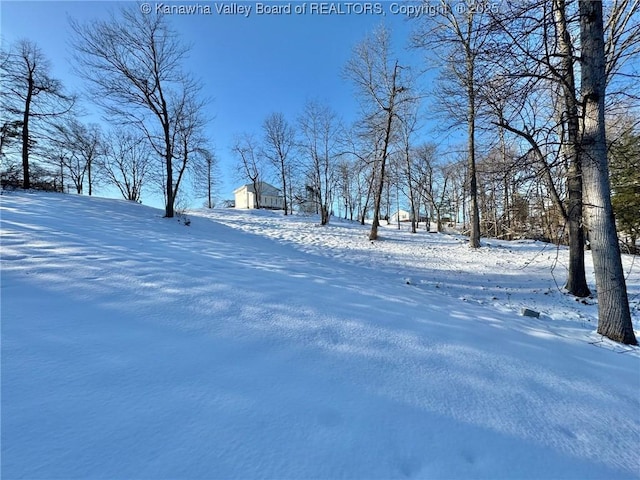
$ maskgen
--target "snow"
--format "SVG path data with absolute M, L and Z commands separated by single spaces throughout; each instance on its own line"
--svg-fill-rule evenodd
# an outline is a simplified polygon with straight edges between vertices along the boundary
M 123 201 L 67 195 L 16 192 L 1 195 L 2 405 L 2 478 L 363 478 L 494 478 L 640 478 L 640 348 L 618 345 L 597 335 L 597 301 L 578 302 L 561 292 L 568 252 L 539 242 L 484 240 L 481 250 L 471 251 L 460 236 L 420 232 L 414 235 L 393 225 L 383 228 L 381 241 L 369 242 L 366 227 L 334 218 L 328 227 L 317 226 L 317 218 L 262 211 L 217 210 L 189 212 L 190 226 L 176 219 L 163 219 L 159 210 Z M 627 255 L 624 259 L 637 336 L 640 323 L 640 265 Z M 540 318 L 520 316 L 522 307 L 541 312 Z

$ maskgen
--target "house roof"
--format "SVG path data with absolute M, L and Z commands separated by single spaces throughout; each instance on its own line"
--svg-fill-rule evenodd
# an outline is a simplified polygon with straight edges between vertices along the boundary
M 280 196 L 282 192 L 277 188 L 265 182 L 259 182 L 259 187 L 261 195 Z M 248 183 L 234 190 L 234 193 L 238 193 L 241 190 L 246 188 L 247 191 L 251 193 L 255 193 L 255 191 L 253 183 Z

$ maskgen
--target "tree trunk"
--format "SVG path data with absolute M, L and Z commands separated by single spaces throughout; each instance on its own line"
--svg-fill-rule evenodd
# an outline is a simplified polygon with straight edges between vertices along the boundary
M 411 165 L 411 154 L 409 146 L 409 140 L 407 140 L 405 147 L 405 158 L 407 166 L 407 180 L 409 195 L 411 218 L 411 233 L 417 233 L 416 224 L 416 217 L 415 194 L 414 182 L 413 179 Z
M 25 108 L 23 118 L 22 141 L 22 154 L 23 176 L 23 189 L 30 189 L 29 155 L 29 130 L 30 108 L 33 94 L 34 82 L 32 75 L 29 75 L 28 80 L 28 89 L 25 104 Z
M 167 201 L 165 211 L 165 217 L 169 218 L 173 218 L 174 214 L 174 209 L 173 186 L 172 157 L 171 153 L 168 152 L 165 156 L 167 181 L 166 189 Z
M 87 162 L 87 169 L 88 189 L 88 195 L 92 197 L 92 190 L 93 184 L 92 186 L 93 181 L 92 176 L 92 160 L 91 160 Z
M 371 177 L 368 183 L 368 187 L 366 196 L 364 204 L 362 207 L 361 217 L 360 220 L 360 224 L 364 226 L 366 218 L 367 211 L 369 207 L 369 202 L 371 198 L 371 195 L 373 191 L 375 180 L 375 173 L 374 175 L 375 167 L 371 173 Z
M 468 105 L 468 156 L 470 205 L 470 231 L 469 246 L 472 248 L 480 248 L 480 219 L 477 195 L 477 177 L 475 155 L 475 118 L 476 114 L 475 109 L 475 95 L 474 60 L 469 50 L 467 53 L 467 72 L 468 78 L 467 97 Z
M 374 195 L 374 216 L 371 230 L 369 236 L 369 240 L 376 240 L 378 237 L 378 228 L 380 224 L 380 210 L 384 188 L 384 184 L 386 160 L 391 133 L 392 113 L 392 107 L 390 107 L 388 113 L 384 144 L 383 145 L 383 149 L 381 157 L 381 162 L 378 185 Z M 395 75 L 394 77 L 394 84 L 395 82 Z
M 567 214 L 569 229 L 569 271 L 565 287 L 569 293 L 578 297 L 587 297 L 590 293 L 586 280 L 584 260 L 584 245 L 585 241 L 582 223 L 583 209 L 582 161 L 578 135 L 579 129 L 578 107 L 577 103 L 574 71 L 572 42 L 567 22 L 565 0 L 554 0 L 554 15 L 557 28 L 557 38 L 559 51 L 561 59 L 561 82 L 563 94 L 563 104 L 567 129 L 566 141 L 562 139 L 562 149 L 568 160 L 569 168 L 567 180 L 568 198 Z
M 158 115 L 162 124 L 164 137 L 165 151 L 166 183 L 165 187 L 166 195 L 166 199 L 165 218 L 174 218 L 174 207 L 175 201 L 173 183 L 173 167 L 172 163 L 173 157 L 173 144 L 170 129 L 170 123 L 167 103 L 166 102 L 162 90 L 159 90 L 162 111 Z
M 207 188 L 208 208 L 211 209 L 212 207 L 212 160 L 208 160 L 207 163 L 208 170 L 207 175 Z
M 281 169 L 282 179 L 283 189 L 284 211 L 284 216 L 288 215 L 288 209 L 287 192 L 286 169 L 284 158 L 283 159 L 281 155 Z
M 372 226 L 369 237 L 370 241 L 378 238 L 378 234 L 380 207 L 383 193 L 385 176 L 385 170 L 391 139 L 392 122 L 395 111 L 395 103 L 398 92 L 396 83 L 398 70 L 399 66 L 396 60 L 391 80 L 391 89 L 389 98 L 389 102 L 386 109 L 387 117 L 386 122 L 385 135 L 382 147 L 379 183 L 375 194 L 374 205 L 374 217 Z
M 581 144 L 583 156 L 583 169 L 586 205 L 586 221 L 589 231 L 598 295 L 598 310 L 599 314 L 598 333 L 618 342 L 636 345 L 637 341 L 633 330 L 619 245 L 611 201 L 605 129 L 605 96 L 606 84 L 602 1 L 580 0 L 580 34 L 582 49 L 581 79 L 584 110 L 584 130 Z

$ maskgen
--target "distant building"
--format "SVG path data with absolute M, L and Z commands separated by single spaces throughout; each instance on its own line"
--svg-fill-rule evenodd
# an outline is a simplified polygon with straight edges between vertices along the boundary
M 274 209 L 284 209 L 284 198 L 280 190 L 273 186 L 265 182 L 258 182 L 255 187 L 253 183 L 249 183 L 238 188 L 234 192 L 236 209 L 253 209 L 257 208 Z M 258 191 L 256 193 L 256 186 Z
M 411 221 L 411 214 L 408 212 L 404 210 L 398 210 L 398 211 L 392 214 L 389 220 L 390 224 L 397 223 L 398 221 L 403 222 L 407 222 Z

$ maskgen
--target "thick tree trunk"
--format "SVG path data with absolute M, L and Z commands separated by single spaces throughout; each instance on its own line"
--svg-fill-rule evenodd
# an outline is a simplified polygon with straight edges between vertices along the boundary
M 380 175 L 378 184 L 374 198 L 374 216 L 371 230 L 369 236 L 369 240 L 376 240 L 378 237 L 378 230 L 380 223 L 380 210 L 384 187 L 385 170 L 389 144 L 391 133 L 391 128 L 393 112 L 393 106 L 390 106 L 388 113 L 385 137 L 381 158 Z M 394 89 L 395 87 L 395 75 L 394 77 Z
M 166 195 L 166 199 L 165 218 L 174 218 L 174 209 L 175 199 L 173 181 L 173 143 L 170 130 L 170 123 L 168 107 L 161 89 L 159 93 L 161 104 L 161 110 L 158 116 L 162 124 L 164 137 L 165 151 L 166 183 L 165 187 Z M 157 81 L 158 85 L 161 82 Z
M 569 267 L 565 289 L 571 294 L 577 297 L 586 297 L 591 294 L 586 281 L 584 252 L 585 239 L 584 230 L 582 224 L 583 211 L 582 198 L 582 177 L 581 168 L 575 168 L 579 165 L 572 160 L 568 175 L 569 175 L 567 183 L 569 192 L 568 212 L 569 238 Z
M 582 223 L 583 209 L 582 161 L 578 135 L 579 127 L 578 108 L 576 94 L 572 41 L 568 27 L 565 0 L 554 0 L 554 15 L 556 24 L 558 47 L 561 60 L 561 84 L 563 95 L 564 119 L 567 129 L 566 139 L 563 138 L 562 150 L 567 158 L 569 166 L 567 181 L 568 197 L 567 217 L 569 229 L 569 271 L 565 287 L 569 293 L 578 297 L 587 297 L 590 293 L 586 280 L 584 260 L 584 245 L 585 241 Z
M 368 183 L 368 187 L 366 196 L 365 201 L 362 207 L 360 219 L 360 224 L 364 226 L 366 218 L 368 207 L 369 209 L 369 203 L 371 196 L 374 187 L 375 177 L 374 173 L 372 172 L 370 181 Z
M 87 169 L 88 189 L 88 196 L 92 196 L 93 187 L 92 168 L 92 160 L 90 160 L 87 164 Z
M 327 225 L 329 222 L 329 211 L 325 205 L 321 205 L 321 225 Z
M 379 217 L 384 183 L 383 175 L 380 175 L 379 183 L 374 198 L 374 215 L 370 232 L 369 237 L 370 240 L 376 240 L 378 237 L 378 230 L 380 223 Z M 382 168 L 384 171 L 384 162 Z
M 584 186 L 586 203 L 586 222 L 589 230 L 598 296 L 598 308 L 599 312 L 598 333 L 616 341 L 628 344 L 637 344 L 631 319 L 624 274 L 610 195 L 610 188 L 605 131 L 605 95 L 606 83 L 602 2 L 593 0 L 580 0 L 580 34 L 582 49 L 581 79 L 584 110 L 584 126 L 582 142 Z
M 170 152 L 165 155 L 166 173 L 167 176 L 166 181 L 166 191 L 167 201 L 165 211 L 165 217 L 170 218 L 174 217 L 174 204 L 175 202 L 173 196 L 173 183 L 172 160 L 172 156 Z

